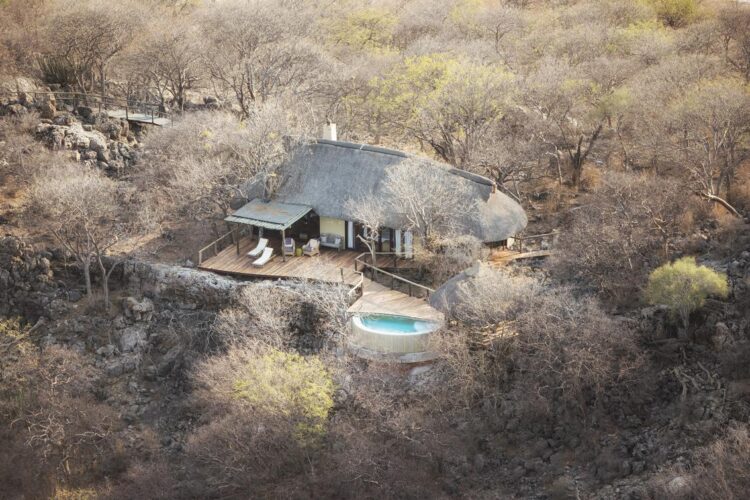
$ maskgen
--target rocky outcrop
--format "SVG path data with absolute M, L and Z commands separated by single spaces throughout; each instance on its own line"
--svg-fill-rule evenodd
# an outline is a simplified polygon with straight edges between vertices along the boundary
M 37 253 L 31 247 L 15 237 L 6 236 L 0 239 L 0 316 L 23 316 L 33 321 L 42 317 L 50 317 L 60 310 L 56 301 L 58 294 L 58 284 L 55 280 L 51 265 L 52 254 L 48 252 Z
M 211 273 L 182 267 L 136 261 L 126 261 L 123 266 L 122 277 L 129 291 L 135 295 L 150 297 L 153 301 L 164 300 L 169 300 L 177 307 L 183 310 L 193 310 L 205 307 L 216 308 L 228 303 L 232 293 L 238 286 L 242 286 L 241 282 Z
M 123 124 L 116 120 L 105 119 L 100 122 L 97 128 L 90 124 L 80 123 L 71 113 L 55 116 L 54 120 L 43 119 L 36 129 L 36 136 L 50 148 L 54 150 L 70 151 L 73 160 L 101 168 L 114 173 L 118 173 L 132 165 L 136 158 L 135 148 L 138 146 L 134 139 L 130 141 L 128 137 L 129 128 L 127 122 Z

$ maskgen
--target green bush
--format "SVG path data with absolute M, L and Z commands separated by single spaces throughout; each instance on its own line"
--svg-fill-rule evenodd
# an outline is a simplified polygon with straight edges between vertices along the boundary
M 649 2 L 654 9 L 658 17 L 665 25 L 676 28 L 684 26 L 694 19 L 698 11 L 698 5 L 697 0 L 649 0 Z
M 706 299 L 710 296 L 715 296 L 726 298 L 728 294 L 728 287 L 727 278 L 721 274 L 707 267 L 698 265 L 693 257 L 684 257 L 672 263 L 666 264 L 656 269 L 650 274 L 646 291 L 646 299 L 651 304 L 661 304 L 669 307 L 673 315 L 681 320 L 684 327 L 688 327 L 690 314 L 704 305 Z
M 234 383 L 234 396 L 248 403 L 259 413 L 294 421 L 294 436 L 301 445 L 310 445 L 317 441 L 325 433 L 325 424 L 333 404 L 334 383 L 330 375 L 319 358 L 306 358 L 298 354 L 274 350 L 255 359 L 253 364 L 246 365 L 244 371 L 240 373 Z

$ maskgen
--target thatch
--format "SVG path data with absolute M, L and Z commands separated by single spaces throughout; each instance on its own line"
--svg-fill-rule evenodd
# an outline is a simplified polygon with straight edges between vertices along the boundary
M 388 168 L 404 161 L 411 156 L 401 152 L 370 146 L 335 141 L 319 140 L 314 143 L 300 147 L 281 170 L 283 181 L 276 194 L 277 199 L 284 202 L 311 206 L 321 216 L 352 220 L 352 215 L 346 211 L 346 200 L 373 197 L 382 200 L 387 196 L 384 185 Z M 463 183 L 470 189 L 465 190 L 471 198 L 466 200 L 467 207 L 478 201 L 478 210 L 456 222 L 464 234 L 472 235 L 485 242 L 503 241 L 522 230 L 527 225 L 527 218 L 521 206 L 506 195 L 497 191 L 492 181 L 486 178 L 431 161 L 420 159 L 424 168 L 434 169 L 436 175 L 451 177 L 446 182 Z M 397 213 L 385 222 L 388 227 L 398 228 L 406 224 Z

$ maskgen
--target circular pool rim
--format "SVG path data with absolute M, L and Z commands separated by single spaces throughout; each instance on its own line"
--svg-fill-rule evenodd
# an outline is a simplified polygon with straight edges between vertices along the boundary
M 352 316 L 351 321 L 352 334 L 349 345 L 358 356 L 371 360 L 404 363 L 418 363 L 432 360 L 436 358 L 435 354 L 428 351 L 428 345 L 429 335 L 441 328 L 442 322 L 404 315 L 385 313 L 359 313 Z M 370 316 L 384 316 L 405 319 L 425 324 L 422 329 L 414 332 L 403 332 L 383 331 L 363 323 L 362 319 Z

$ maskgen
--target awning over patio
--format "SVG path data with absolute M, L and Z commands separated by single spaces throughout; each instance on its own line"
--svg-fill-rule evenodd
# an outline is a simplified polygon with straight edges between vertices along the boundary
M 225 218 L 227 222 L 250 225 L 273 230 L 285 230 L 303 217 L 313 209 L 309 206 L 257 199 L 254 199 L 239 209 L 229 216 Z

